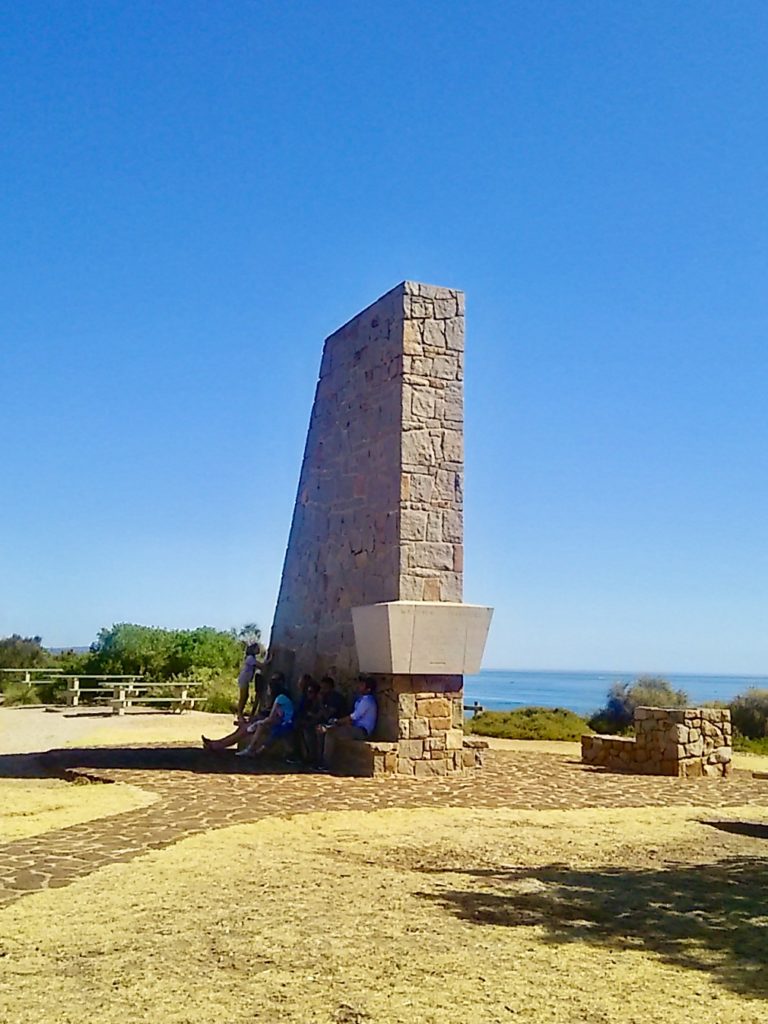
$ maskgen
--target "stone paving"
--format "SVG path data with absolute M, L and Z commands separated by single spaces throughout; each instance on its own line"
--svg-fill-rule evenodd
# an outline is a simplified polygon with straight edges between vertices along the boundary
M 230 754 L 213 755 L 187 747 L 63 749 L 34 757 L 39 774 L 108 783 L 124 782 L 156 793 L 158 800 L 150 806 L 65 828 L 0 846 L 0 906 L 44 888 L 62 887 L 108 864 L 128 861 L 150 850 L 161 848 L 194 834 L 277 815 L 286 816 L 321 810 L 372 810 L 401 807 L 462 807 L 528 810 L 608 807 L 689 806 L 712 808 L 747 805 L 768 806 L 768 785 L 745 772 L 736 772 L 728 779 L 681 779 L 624 775 L 593 769 L 562 755 L 490 751 L 485 768 L 427 781 L 396 777 L 372 780 L 315 775 L 275 764 L 242 764 Z

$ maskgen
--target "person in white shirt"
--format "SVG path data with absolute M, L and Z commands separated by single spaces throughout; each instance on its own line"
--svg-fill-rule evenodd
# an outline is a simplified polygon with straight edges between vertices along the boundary
M 256 641 L 247 645 L 243 662 L 238 676 L 239 696 L 237 710 L 237 718 L 239 723 L 245 720 L 245 710 L 249 697 L 250 685 L 256 679 L 254 687 L 254 707 L 258 694 L 258 684 L 262 673 L 269 663 L 269 659 L 260 660 L 259 656 L 261 652 L 260 646 Z
M 340 739 L 351 739 L 364 740 L 372 738 L 376 726 L 378 710 L 375 694 L 376 687 L 374 680 L 360 677 L 359 694 L 356 700 L 351 714 L 318 727 L 318 752 L 319 756 L 318 771 L 328 771 L 333 762 L 335 744 Z

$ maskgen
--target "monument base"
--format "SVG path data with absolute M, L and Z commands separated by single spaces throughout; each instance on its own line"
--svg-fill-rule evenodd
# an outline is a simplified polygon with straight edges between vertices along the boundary
M 334 770 L 347 774 L 367 776 L 394 774 L 425 778 L 450 774 L 481 766 L 485 742 L 464 738 L 463 677 L 454 675 L 447 676 L 400 674 L 377 674 L 372 676 L 376 681 L 379 715 L 375 738 L 368 742 L 353 740 L 337 745 Z

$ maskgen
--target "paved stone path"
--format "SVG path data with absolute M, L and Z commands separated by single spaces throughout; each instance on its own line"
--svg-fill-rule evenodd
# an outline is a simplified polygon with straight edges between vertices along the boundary
M 157 794 L 158 800 L 150 806 L 65 828 L 0 846 L 0 906 L 47 887 L 62 887 L 108 864 L 125 861 L 198 833 L 272 816 L 301 814 L 319 810 L 372 810 L 397 807 L 453 807 L 530 809 L 563 809 L 601 807 L 692 806 L 714 808 L 743 805 L 768 806 L 768 784 L 740 771 L 727 780 L 685 780 L 622 775 L 591 769 L 560 755 L 489 751 L 485 769 L 432 780 L 400 778 L 368 780 L 309 774 L 274 765 L 243 765 L 230 754 L 212 755 L 185 747 L 71 749 L 55 751 L 36 757 L 39 773 L 104 782 L 125 782 Z

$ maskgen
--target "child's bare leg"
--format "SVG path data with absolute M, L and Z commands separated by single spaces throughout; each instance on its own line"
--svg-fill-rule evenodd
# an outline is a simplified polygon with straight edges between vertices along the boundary
M 205 737 L 202 738 L 204 747 L 210 750 L 220 750 L 225 749 L 234 745 L 246 734 L 246 728 L 244 723 L 238 726 L 233 732 L 219 740 L 210 740 Z

